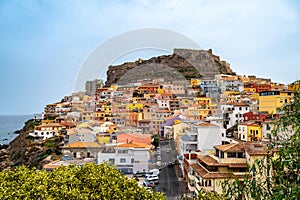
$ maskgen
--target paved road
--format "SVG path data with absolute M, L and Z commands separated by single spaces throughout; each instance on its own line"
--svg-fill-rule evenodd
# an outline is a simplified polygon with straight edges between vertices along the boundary
M 168 166 L 169 162 L 175 163 L 176 154 L 175 156 L 174 146 L 172 142 L 164 141 L 162 141 L 160 145 L 161 151 L 162 167 L 160 173 L 160 175 L 159 184 L 153 189 L 157 192 L 164 192 L 166 195 L 168 200 L 176 199 L 180 199 L 180 198 L 185 192 L 185 182 L 178 179 L 176 172 L 177 169 L 176 166 Z

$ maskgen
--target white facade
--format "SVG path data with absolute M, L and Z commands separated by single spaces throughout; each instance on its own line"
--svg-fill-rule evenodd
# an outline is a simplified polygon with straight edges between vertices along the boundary
M 96 140 L 96 133 L 90 132 L 90 133 L 78 131 L 77 133 L 70 134 L 65 136 L 65 144 L 70 144 L 76 142 L 95 142 Z
M 32 133 L 29 133 L 29 135 L 32 135 L 30 136 L 41 138 L 42 140 L 46 140 L 47 139 L 55 136 L 58 135 L 58 132 L 47 130 L 36 130 Z
M 149 172 L 148 161 L 150 157 L 149 152 L 149 148 L 130 148 L 132 147 L 125 148 L 115 147 L 114 149 L 112 146 L 110 150 L 102 150 L 104 151 L 98 153 L 98 158 L 97 163 L 99 164 L 105 161 L 112 164 L 116 165 L 117 168 L 125 173 L 132 174 L 132 173 L 143 172 Z
M 183 155 L 184 153 L 188 153 L 190 151 L 194 151 L 199 150 L 203 152 L 206 152 L 212 149 L 216 145 L 220 145 L 222 142 L 221 127 L 216 125 L 205 122 L 201 122 L 199 123 L 193 123 L 190 125 L 190 129 L 185 130 L 186 134 L 187 135 L 181 136 L 181 137 L 179 141 L 180 150 L 180 154 Z
M 59 135 L 59 132 L 62 130 L 63 126 L 57 123 L 49 123 L 51 124 L 47 124 L 36 126 L 34 131 L 33 133 L 29 133 L 29 135 L 34 137 L 39 138 L 43 140 L 50 138 L 54 136 Z
M 231 104 L 225 103 L 226 104 L 221 104 L 220 108 L 222 116 L 223 116 L 224 124 L 224 128 L 228 129 L 235 125 L 239 122 L 244 122 L 244 114 L 250 111 L 250 106 L 246 104 L 239 103 L 235 103 Z
M 247 133 L 248 131 L 247 124 L 239 124 L 238 127 L 238 138 L 243 141 L 247 141 L 248 137 L 248 133 Z
M 169 109 L 170 107 L 169 103 L 169 99 L 157 99 L 158 107 L 160 108 Z

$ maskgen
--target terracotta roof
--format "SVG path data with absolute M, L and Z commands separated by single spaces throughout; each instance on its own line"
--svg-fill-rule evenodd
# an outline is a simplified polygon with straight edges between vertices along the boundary
M 197 174 L 199 174 L 202 178 L 209 179 L 217 179 L 232 178 L 242 178 L 246 175 L 242 174 L 234 174 L 230 172 L 210 172 L 201 165 L 199 163 L 195 163 L 191 165 L 191 166 Z
M 209 155 L 205 155 L 204 157 L 199 157 L 199 160 L 206 164 L 206 165 L 211 166 L 228 166 L 228 163 L 220 163 L 213 158 Z
M 238 144 L 232 144 L 218 145 L 214 146 L 214 148 L 219 150 L 222 151 L 227 152 L 231 152 L 242 151 L 243 149 L 241 145 L 239 144 L 241 143 L 236 143 Z
M 120 143 L 135 142 L 140 143 L 151 144 L 151 135 L 149 134 L 140 134 L 126 133 L 122 133 L 117 135 L 117 142 Z
M 205 127 L 217 127 L 217 125 L 206 122 L 202 123 L 198 126 Z
M 118 147 L 121 148 L 148 148 L 149 146 L 148 144 L 144 143 L 133 142 L 131 143 L 126 143 L 118 144 Z
M 228 152 L 239 152 L 244 151 L 248 153 L 250 155 L 264 155 L 268 154 L 268 150 L 267 146 L 263 145 L 259 143 L 254 142 L 241 142 L 243 143 L 232 144 L 218 145 L 214 146 L 215 148 L 221 151 Z
M 154 112 L 159 113 L 166 113 L 164 112 L 170 113 L 172 111 L 170 110 L 157 110 Z
M 242 103 L 233 103 L 234 106 L 241 106 L 246 107 L 250 105 L 243 103 Z
M 57 123 L 50 123 L 46 124 L 39 125 L 36 127 L 63 127 L 61 124 Z
M 66 126 L 76 126 L 76 123 L 73 122 L 63 121 L 59 124 Z
M 96 142 L 76 142 L 69 144 L 61 148 L 97 148 L 101 147 L 100 144 L 99 144 Z

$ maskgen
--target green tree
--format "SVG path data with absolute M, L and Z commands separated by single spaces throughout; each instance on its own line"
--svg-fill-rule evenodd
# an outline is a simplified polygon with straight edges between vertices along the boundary
M 151 137 L 153 138 L 152 145 L 155 146 L 156 149 L 158 147 L 160 142 L 159 140 L 159 136 L 160 135 L 156 134 Z
M 162 193 L 149 192 L 143 187 L 138 186 L 137 180 L 129 180 L 126 176 L 122 175 L 119 171 L 105 163 L 99 165 L 91 164 L 87 164 L 81 167 L 73 165 L 60 167 L 52 172 L 48 172 L 41 170 L 31 169 L 24 166 L 19 167 L 13 170 L 8 170 L 0 172 L 0 200 L 11 199 L 87 199 L 85 200 L 94 199 L 165 199 Z
M 280 118 L 275 121 L 271 136 L 270 135 L 269 153 L 264 160 L 257 160 L 249 170 L 250 173 L 244 179 L 242 185 L 239 180 L 226 180 L 223 184 L 223 191 L 226 199 L 241 199 L 245 198 L 260 199 L 300 199 L 300 130 L 300 94 L 296 92 L 290 104 L 285 105 L 281 110 L 283 114 Z

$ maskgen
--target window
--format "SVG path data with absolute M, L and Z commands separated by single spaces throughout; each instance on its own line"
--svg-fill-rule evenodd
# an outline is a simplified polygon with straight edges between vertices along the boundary
M 126 163 L 126 158 L 120 158 L 120 163 Z
M 224 158 L 224 153 L 225 152 L 221 151 L 221 158 Z
M 109 158 L 108 162 L 114 164 L 115 164 L 115 159 L 113 158 Z
M 235 158 L 236 157 L 236 153 L 234 152 L 228 152 L 227 154 L 227 158 Z
M 256 135 L 258 135 L 258 130 L 256 130 Z
M 128 150 L 118 150 L 118 153 L 121 154 L 128 154 Z
M 242 110 L 242 107 L 239 107 L 239 110 Z
M 131 163 L 134 163 L 134 158 L 131 158 Z
M 245 135 L 243 135 L 243 139 L 245 139 Z

